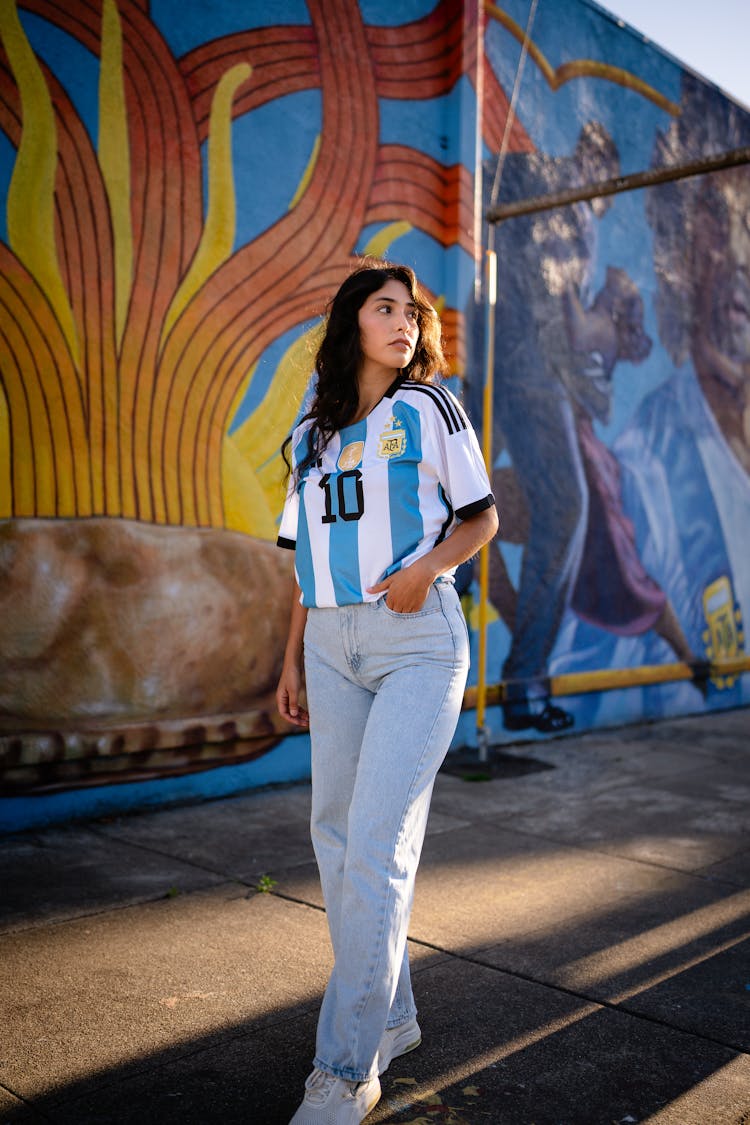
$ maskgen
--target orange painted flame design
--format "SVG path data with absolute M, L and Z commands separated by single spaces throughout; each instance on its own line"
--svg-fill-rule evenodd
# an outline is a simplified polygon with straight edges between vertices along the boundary
M 478 63 L 474 41 L 456 15 L 456 4 L 443 0 L 428 17 L 398 28 L 367 28 L 351 0 L 309 0 L 310 26 L 256 29 L 207 43 L 177 61 L 137 0 L 83 0 L 62 6 L 51 0 L 25 0 L 22 7 L 75 37 L 96 56 L 102 51 L 102 12 L 108 2 L 119 19 L 129 170 L 130 287 L 123 313 L 116 314 L 117 270 L 112 201 L 97 152 L 66 91 L 46 66 L 39 62 L 54 110 L 57 156 L 54 187 L 55 249 L 74 328 L 74 347 L 37 276 L 8 245 L 0 244 L 0 346 L 7 440 L 6 489 L 0 489 L 0 518 L 107 515 L 165 524 L 219 527 L 228 525 L 221 473 L 227 435 L 236 405 L 255 363 L 273 341 L 319 314 L 349 268 L 358 236 L 367 223 L 405 221 L 445 245 L 458 244 L 473 254 L 473 175 L 462 165 L 445 167 L 416 148 L 378 143 L 378 97 L 429 98 L 447 93 L 463 73 L 476 83 Z M 201 146 L 208 136 L 211 107 L 222 77 L 237 64 L 249 64 L 252 74 L 233 91 L 233 118 L 297 90 L 321 88 L 323 128 L 320 147 L 306 187 L 284 217 L 215 267 L 175 316 L 175 299 L 197 253 L 204 229 Z M 22 139 L 23 100 L 8 56 L 0 51 L 0 125 L 17 149 Z M 488 141 L 497 139 L 508 104 L 495 81 L 484 124 Z M 449 308 L 443 314 L 447 348 L 460 371 L 462 350 L 460 315 Z M 512 148 L 532 147 L 519 124 L 514 124 Z M 276 421 L 279 444 L 289 423 Z M 3 412 L 0 408 L 0 447 L 3 441 Z

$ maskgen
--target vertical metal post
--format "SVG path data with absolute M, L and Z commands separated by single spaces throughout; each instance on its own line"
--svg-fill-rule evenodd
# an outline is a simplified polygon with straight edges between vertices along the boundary
M 485 313 L 485 368 L 483 393 L 482 445 L 485 464 L 490 480 L 492 472 L 492 451 L 495 313 L 497 294 L 497 258 L 494 250 L 487 250 L 486 255 Z M 478 672 L 477 695 L 477 738 L 479 762 L 487 763 L 489 755 L 489 740 L 486 722 L 487 670 L 487 617 L 490 555 L 491 544 L 485 544 L 480 550 L 480 575 Z

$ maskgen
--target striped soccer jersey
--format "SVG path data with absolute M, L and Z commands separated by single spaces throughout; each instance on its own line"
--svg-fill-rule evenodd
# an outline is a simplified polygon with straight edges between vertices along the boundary
M 295 488 L 292 476 L 280 526 L 277 545 L 295 550 L 295 568 L 304 606 L 331 607 L 376 600 L 380 595 L 368 594 L 368 588 L 423 556 L 449 534 L 457 522 L 494 505 L 494 500 L 475 433 L 457 399 L 444 387 L 405 380 L 400 375 L 367 417 L 337 432 L 320 460 L 307 470 Z M 297 426 L 292 438 L 292 464 L 297 465 L 306 451 L 310 422 Z

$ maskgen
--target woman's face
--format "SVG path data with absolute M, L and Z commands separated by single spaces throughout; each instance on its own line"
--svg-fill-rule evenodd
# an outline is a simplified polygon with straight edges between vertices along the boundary
M 402 282 L 389 278 L 383 287 L 369 296 L 359 310 L 358 316 L 361 349 L 366 363 L 391 370 L 404 368 L 412 360 L 419 337 L 418 313 L 408 289 Z

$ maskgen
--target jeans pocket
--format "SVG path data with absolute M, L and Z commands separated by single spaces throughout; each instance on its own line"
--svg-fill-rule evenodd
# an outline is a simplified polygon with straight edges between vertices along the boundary
M 430 615 L 441 611 L 441 603 L 436 587 L 433 585 L 430 589 L 424 604 L 420 610 L 407 613 L 401 613 L 394 610 L 389 607 L 386 600 L 387 594 L 380 599 L 380 603 L 386 614 L 395 619 L 412 620 Z

